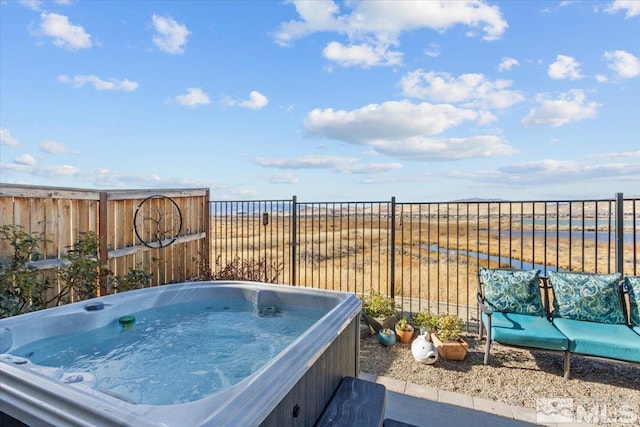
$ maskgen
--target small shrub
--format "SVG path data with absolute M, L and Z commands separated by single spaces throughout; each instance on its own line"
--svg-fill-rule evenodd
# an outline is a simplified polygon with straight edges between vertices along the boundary
M 371 287 L 369 294 L 361 296 L 360 298 L 362 302 L 362 310 L 364 314 L 373 317 L 385 317 L 395 315 L 398 308 L 393 298 L 386 297 Z
M 446 313 L 437 315 L 438 318 L 436 332 L 438 336 L 442 341 L 446 341 L 453 342 L 458 341 L 463 330 L 462 327 L 462 319 L 458 316 L 454 314 L 448 314 Z
M 200 262 L 196 259 L 199 266 L 199 275 L 197 279 L 202 281 L 215 280 L 227 280 L 250 281 L 273 283 L 277 283 L 280 275 L 284 269 L 283 264 L 267 264 L 266 259 L 258 260 L 252 259 L 246 260 L 242 260 L 237 256 L 232 260 L 223 265 L 221 258 L 221 254 L 216 258 L 215 269 L 213 269 L 205 262 Z
M 66 257 L 70 264 L 60 270 L 60 278 L 64 282 L 64 286 L 60 296 L 61 302 L 69 302 L 72 292 L 78 299 L 82 300 L 95 297 L 97 288 L 99 284 L 100 279 L 109 275 L 110 273 L 107 266 L 100 264 L 98 253 L 99 243 L 99 236 L 95 233 L 90 231 L 85 233 L 81 233 L 78 239 L 68 253 Z
M 413 321 L 415 325 L 425 330 L 433 332 L 437 330 L 438 316 L 430 313 L 426 311 L 421 311 L 413 315 Z
M 50 286 L 48 281 L 39 278 L 37 270 L 27 264 L 31 260 L 32 256 L 37 255 L 37 250 L 45 240 L 39 233 L 27 233 L 22 226 L 12 224 L 0 226 L 0 239 L 7 241 L 13 249 L 13 255 L 7 258 L 8 262 L 3 259 L 0 265 L 0 318 L 21 314 L 41 309 L 46 306 L 46 293 Z
M 140 264 L 137 267 L 132 269 L 122 276 L 112 277 L 111 282 L 113 289 L 117 292 L 122 292 L 149 287 L 153 276 L 150 272 L 140 268 Z

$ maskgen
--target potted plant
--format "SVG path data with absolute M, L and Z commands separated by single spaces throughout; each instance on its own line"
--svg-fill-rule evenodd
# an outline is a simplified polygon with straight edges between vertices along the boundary
M 390 346 L 395 344 L 396 342 L 396 336 L 393 330 L 392 330 L 388 328 L 383 328 L 379 330 L 378 335 L 378 340 L 382 345 L 386 346 Z
M 373 289 L 370 289 L 369 293 L 360 297 L 362 304 L 362 313 L 365 320 L 371 329 L 376 333 L 377 333 L 384 328 L 392 329 L 397 320 L 397 307 L 394 299 L 383 295 Z
M 468 343 L 461 338 L 462 328 L 462 320 L 458 315 L 445 313 L 437 315 L 437 319 L 436 332 L 431 334 L 432 341 L 436 347 L 440 356 L 444 359 L 451 360 L 463 360 L 466 356 L 468 349 Z
M 408 323 L 407 319 L 404 315 L 395 325 L 395 332 L 399 341 L 402 343 L 409 343 L 413 337 L 414 329 L 412 325 Z
M 438 320 L 438 316 L 432 314 L 425 310 L 415 313 L 412 320 L 413 320 L 414 325 L 420 329 L 420 335 L 424 335 L 427 341 L 431 341 L 431 334 L 436 332 Z

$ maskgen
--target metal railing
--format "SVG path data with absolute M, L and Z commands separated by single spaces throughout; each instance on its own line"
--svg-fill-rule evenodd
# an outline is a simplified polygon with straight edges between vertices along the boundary
M 434 203 L 399 203 L 393 198 L 388 201 L 331 202 L 300 202 L 295 195 L 291 200 L 215 201 L 210 202 L 212 231 L 211 258 L 222 266 L 236 259 L 261 261 L 267 278 L 277 275 L 279 282 L 292 285 L 344 291 L 362 294 L 372 289 L 387 295 L 393 295 L 405 311 L 453 312 L 466 319 L 467 323 L 477 320 L 477 307 L 475 298 L 477 270 L 483 266 L 497 266 L 527 269 L 538 268 L 545 274 L 551 270 L 560 270 L 604 273 L 617 271 L 631 275 L 640 275 L 640 198 L 625 198 L 619 192 L 613 199 L 553 201 L 469 201 Z

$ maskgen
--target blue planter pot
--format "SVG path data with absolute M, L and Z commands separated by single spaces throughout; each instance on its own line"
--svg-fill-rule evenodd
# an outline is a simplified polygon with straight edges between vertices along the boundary
M 395 334 L 392 330 L 390 334 L 383 334 L 382 332 L 378 332 L 378 340 L 382 345 L 389 346 L 394 345 L 396 342 L 396 336 Z

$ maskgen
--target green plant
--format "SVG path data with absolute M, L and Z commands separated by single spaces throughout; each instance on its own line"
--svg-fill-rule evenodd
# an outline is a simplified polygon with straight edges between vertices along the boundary
M 366 315 L 373 317 L 383 317 L 392 316 L 396 314 L 398 308 L 393 298 L 386 297 L 371 287 L 369 294 L 361 296 L 360 298 L 362 302 L 362 312 Z
M 419 327 L 428 331 L 436 331 L 437 327 L 438 319 L 439 319 L 437 315 L 434 315 L 426 311 L 421 311 L 413 315 L 413 321 L 415 325 Z
M 382 328 L 379 333 L 383 335 L 391 335 L 395 332 L 388 328 Z
M 96 296 L 96 290 L 99 285 L 99 280 L 111 274 L 107 267 L 101 264 L 98 257 L 99 239 L 96 233 L 90 231 L 85 233 L 81 233 L 78 239 L 68 253 L 66 257 L 69 263 L 66 267 L 60 270 L 60 277 L 64 284 L 63 289 L 60 294 L 60 300 L 64 302 L 69 302 L 72 291 L 78 299 L 82 300 L 94 297 Z
M 13 256 L 0 260 L 0 318 L 7 317 L 41 309 L 46 306 L 46 292 L 50 287 L 49 282 L 38 277 L 38 273 L 36 269 L 28 264 L 32 257 L 37 256 L 37 250 L 45 240 L 40 234 L 33 232 L 28 234 L 21 225 L 11 224 L 0 226 L 0 239 L 6 241 L 13 249 Z
M 458 315 L 445 313 L 437 315 L 437 324 L 436 333 L 439 338 L 443 341 L 448 342 L 454 342 L 460 340 L 460 336 L 463 330 L 462 327 L 462 320 Z
M 113 287 L 116 292 L 121 292 L 149 287 L 152 277 L 151 273 L 143 269 L 142 270 L 139 264 L 137 267 L 130 270 L 123 276 L 113 277 L 111 281 Z
M 406 332 L 411 330 L 412 328 L 407 319 L 404 315 L 396 324 L 396 328 L 400 331 Z

